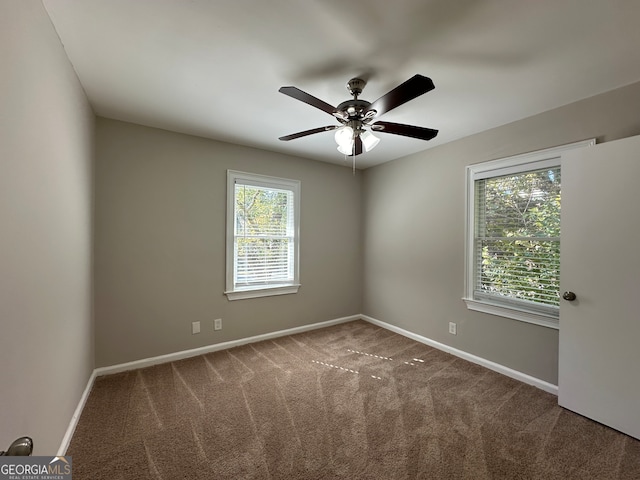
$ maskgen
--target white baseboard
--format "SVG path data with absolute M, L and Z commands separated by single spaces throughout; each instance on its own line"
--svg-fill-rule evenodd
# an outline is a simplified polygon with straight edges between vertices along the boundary
M 89 378 L 89 379 L 78 404 L 75 410 L 57 453 L 58 456 L 65 456 L 68 448 L 83 410 L 91 390 L 96 377 L 96 371 L 94 370 Z
M 110 366 L 97 368 L 95 371 L 96 376 L 111 374 L 151 366 L 158 364 L 175 361 L 217 351 L 228 349 L 247 344 L 271 339 L 305 332 L 360 319 L 361 315 L 350 316 L 278 331 L 221 343 L 206 346 L 159 356 L 134 361 Z
M 529 375 L 494 362 L 422 336 L 401 328 L 365 315 L 360 315 L 360 318 L 368 322 L 422 343 L 485 367 L 509 377 L 530 385 L 534 386 L 554 395 L 558 396 L 558 386 Z

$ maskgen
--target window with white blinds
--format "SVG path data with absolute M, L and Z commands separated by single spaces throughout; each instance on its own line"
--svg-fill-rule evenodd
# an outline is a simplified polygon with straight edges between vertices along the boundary
M 228 171 L 227 244 L 227 295 L 231 300 L 261 296 L 294 293 L 298 290 L 298 255 L 299 181 Z
M 561 186 L 561 152 L 594 144 L 593 140 L 563 146 L 478 164 L 467 167 L 467 208 L 466 273 L 465 301 L 469 309 L 475 310 L 551 327 L 558 328 L 560 294 Z
M 475 180 L 475 275 L 474 298 L 483 298 L 497 302 L 504 302 L 541 313 L 557 317 L 559 304 L 561 171 L 559 167 L 549 168 Z

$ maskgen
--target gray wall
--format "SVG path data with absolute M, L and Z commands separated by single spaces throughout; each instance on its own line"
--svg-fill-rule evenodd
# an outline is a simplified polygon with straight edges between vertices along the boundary
M 0 449 L 4 449 L 18 436 L 29 435 L 34 438 L 36 455 L 55 455 L 94 366 L 91 299 L 91 197 L 93 113 L 40 0 L 0 0 L 0 180 Z
M 354 176 L 347 168 L 111 120 L 98 118 L 96 126 L 96 217 L 95 268 L 96 358 L 97 366 L 106 366 L 356 314 L 361 311 L 362 286 L 361 221 L 361 174 Z M 225 295 L 225 230 L 227 169 L 301 180 L 301 239 L 300 264 L 301 288 L 297 294 L 244 300 L 228 301 Z M 202 334 L 191 335 L 192 321 L 202 321 Z M 213 332 L 214 318 L 223 318 L 223 331 Z
M 509 319 L 466 310 L 463 300 L 464 288 L 465 167 L 471 164 L 595 137 L 601 142 L 640 134 L 640 83 L 638 83 L 398 160 L 365 171 L 363 189 L 364 223 L 364 274 L 363 313 L 413 332 L 545 380 L 557 385 L 558 331 Z M 448 335 L 449 321 L 458 323 L 458 336 Z M 480 111 L 468 115 L 482 115 Z

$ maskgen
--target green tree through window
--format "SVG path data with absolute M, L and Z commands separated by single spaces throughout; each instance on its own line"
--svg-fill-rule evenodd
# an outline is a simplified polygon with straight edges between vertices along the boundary
M 559 302 L 561 172 L 559 167 L 484 179 L 476 181 L 476 268 L 477 280 L 476 287 L 478 295 L 487 295 L 533 302 L 557 307 Z
M 236 220 L 235 246 L 236 250 L 236 285 L 280 283 L 293 280 L 292 262 L 290 262 L 293 248 L 293 193 L 288 191 L 236 184 L 235 202 Z

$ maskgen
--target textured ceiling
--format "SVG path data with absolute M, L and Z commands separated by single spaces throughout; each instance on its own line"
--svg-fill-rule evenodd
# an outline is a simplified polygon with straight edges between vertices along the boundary
M 381 142 L 373 151 L 357 156 L 358 168 L 366 168 L 640 80 L 640 2 L 633 0 L 236 0 L 42 0 L 95 111 L 102 116 L 339 164 L 346 161 L 338 151 L 330 131 L 287 142 L 277 140 L 282 135 L 336 123 L 330 115 L 277 92 L 280 86 L 293 85 L 335 106 L 350 97 L 344 85 L 351 77 L 365 75 L 369 82 L 360 98 L 372 101 L 417 73 L 433 78 L 436 89 L 382 116 L 382 120 L 440 129 L 440 135 L 430 142 L 380 133 Z

